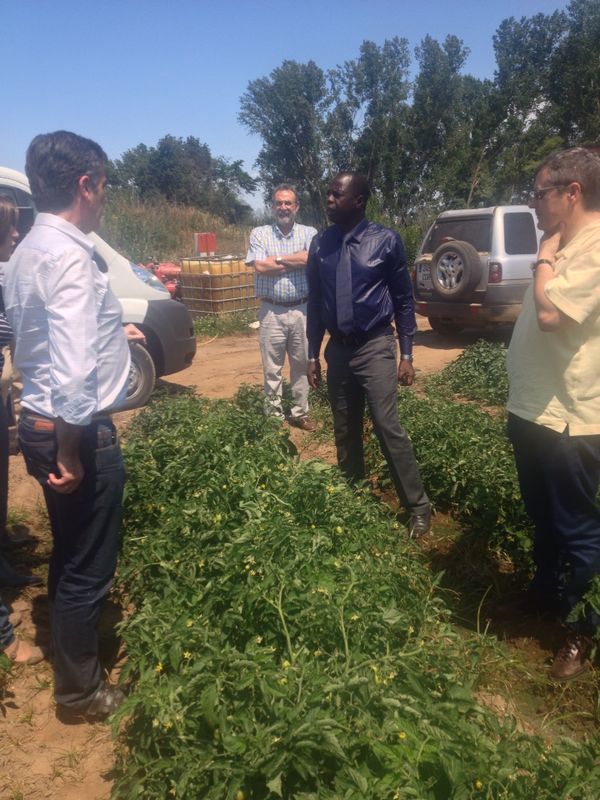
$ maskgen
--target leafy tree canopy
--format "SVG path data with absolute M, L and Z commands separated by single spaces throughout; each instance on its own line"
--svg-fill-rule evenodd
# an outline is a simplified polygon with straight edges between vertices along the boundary
M 173 203 L 196 207 L 223 217 L 228 222 L 247 222 L 251 215 L 251 208 L 239 198 L 240 191 L 252 192 L 256 186 L 255 180 L 243 169 L 241 160 L 231 162 L 225 159 L 213 157 L 208 146 L 194 137 L 183 139 L 166 134 L 154 148 L 141 144 L 125 152 L 120 159 L 109 165 L 108 175 L 111 186 L 133 190 L 142 201 L 161 198 Z

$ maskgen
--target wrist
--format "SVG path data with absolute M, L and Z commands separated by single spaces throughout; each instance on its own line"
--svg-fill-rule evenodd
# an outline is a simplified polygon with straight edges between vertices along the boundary
M 531 268 L 534 274 L 535 274 L 539 266 L 546 265 L 553 269 L 554 267 L 554 259 L 541 257 L 531 264 Z
M 405 361 L 412 362 L 413 360 L 413 355 L 411 354 L 401 353 L 400 355 L 400 359 L 401 361 Z

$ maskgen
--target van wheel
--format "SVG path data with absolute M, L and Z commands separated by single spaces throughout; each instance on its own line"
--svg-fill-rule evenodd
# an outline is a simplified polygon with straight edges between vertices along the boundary
M 453 241 L 440 245 L 433 255 L 431 266 L 431 277 L 433 293 L 443 300 L 457 300 L 466 298 L 478 284 L 481 276 L 481 266 L 479 254 L 471 244 L 461 241 Z
M 448 335 L 448 336 L 457 334 L 463 330 L 463 326 L 458 323 L 444 320 L 436 317 L 428 317 L 428 321 L 433 331 L 441 335 Z
M 154 362 L 146 349 L 138 343 L 130 342 L 131 364 L 126 398 L 123 404 L 119 406 L 119 410 L 127 410 L 140 407 L 146 404 L 154 388 L 156 377 Z

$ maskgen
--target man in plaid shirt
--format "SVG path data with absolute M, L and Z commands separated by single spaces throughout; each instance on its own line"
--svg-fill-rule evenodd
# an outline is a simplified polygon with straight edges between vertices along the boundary
M 256 294 L 262 301 L 259 311 L 260 333 L 259 339 L 264 373 L 265 413 L 284 419 L 282 404 L 282 370 L 287 352 L 290 368 L 290 378 L 293 403 L 289 420 L 289 424 L 309 432 L 316 428 L 308 415 L 307 346 L 306 329 L 306 306 L 308 291 L 305 271 L 310 243 L 316 232 L 315 228 L 298 224 L 295 220 L 300 208 L 296 191 L 290 184 L 280 184 L 272 194 L 273 224 L 253 228 L 251 233 L 246 263 L 252 265 L 256 272 Z

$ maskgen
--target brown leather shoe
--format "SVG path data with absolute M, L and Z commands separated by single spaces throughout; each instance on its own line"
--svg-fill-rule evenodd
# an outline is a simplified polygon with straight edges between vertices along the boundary
M 307 416 L 303 417 L 295 418 L 290 418 L 289 421 L 290 426 L 292 426 L 308 432 L 312 432 L 316 430 L 316 423 Z
M 592 646 L 592 642 L 591 638 L 573 631 L 567 633 L 565 642 L 558 652 L 553 663 L 550 674 L 553 679 L 563 681 L 572 679 L 582 674 L 590 668 L 590 663 L 588 659 Z

